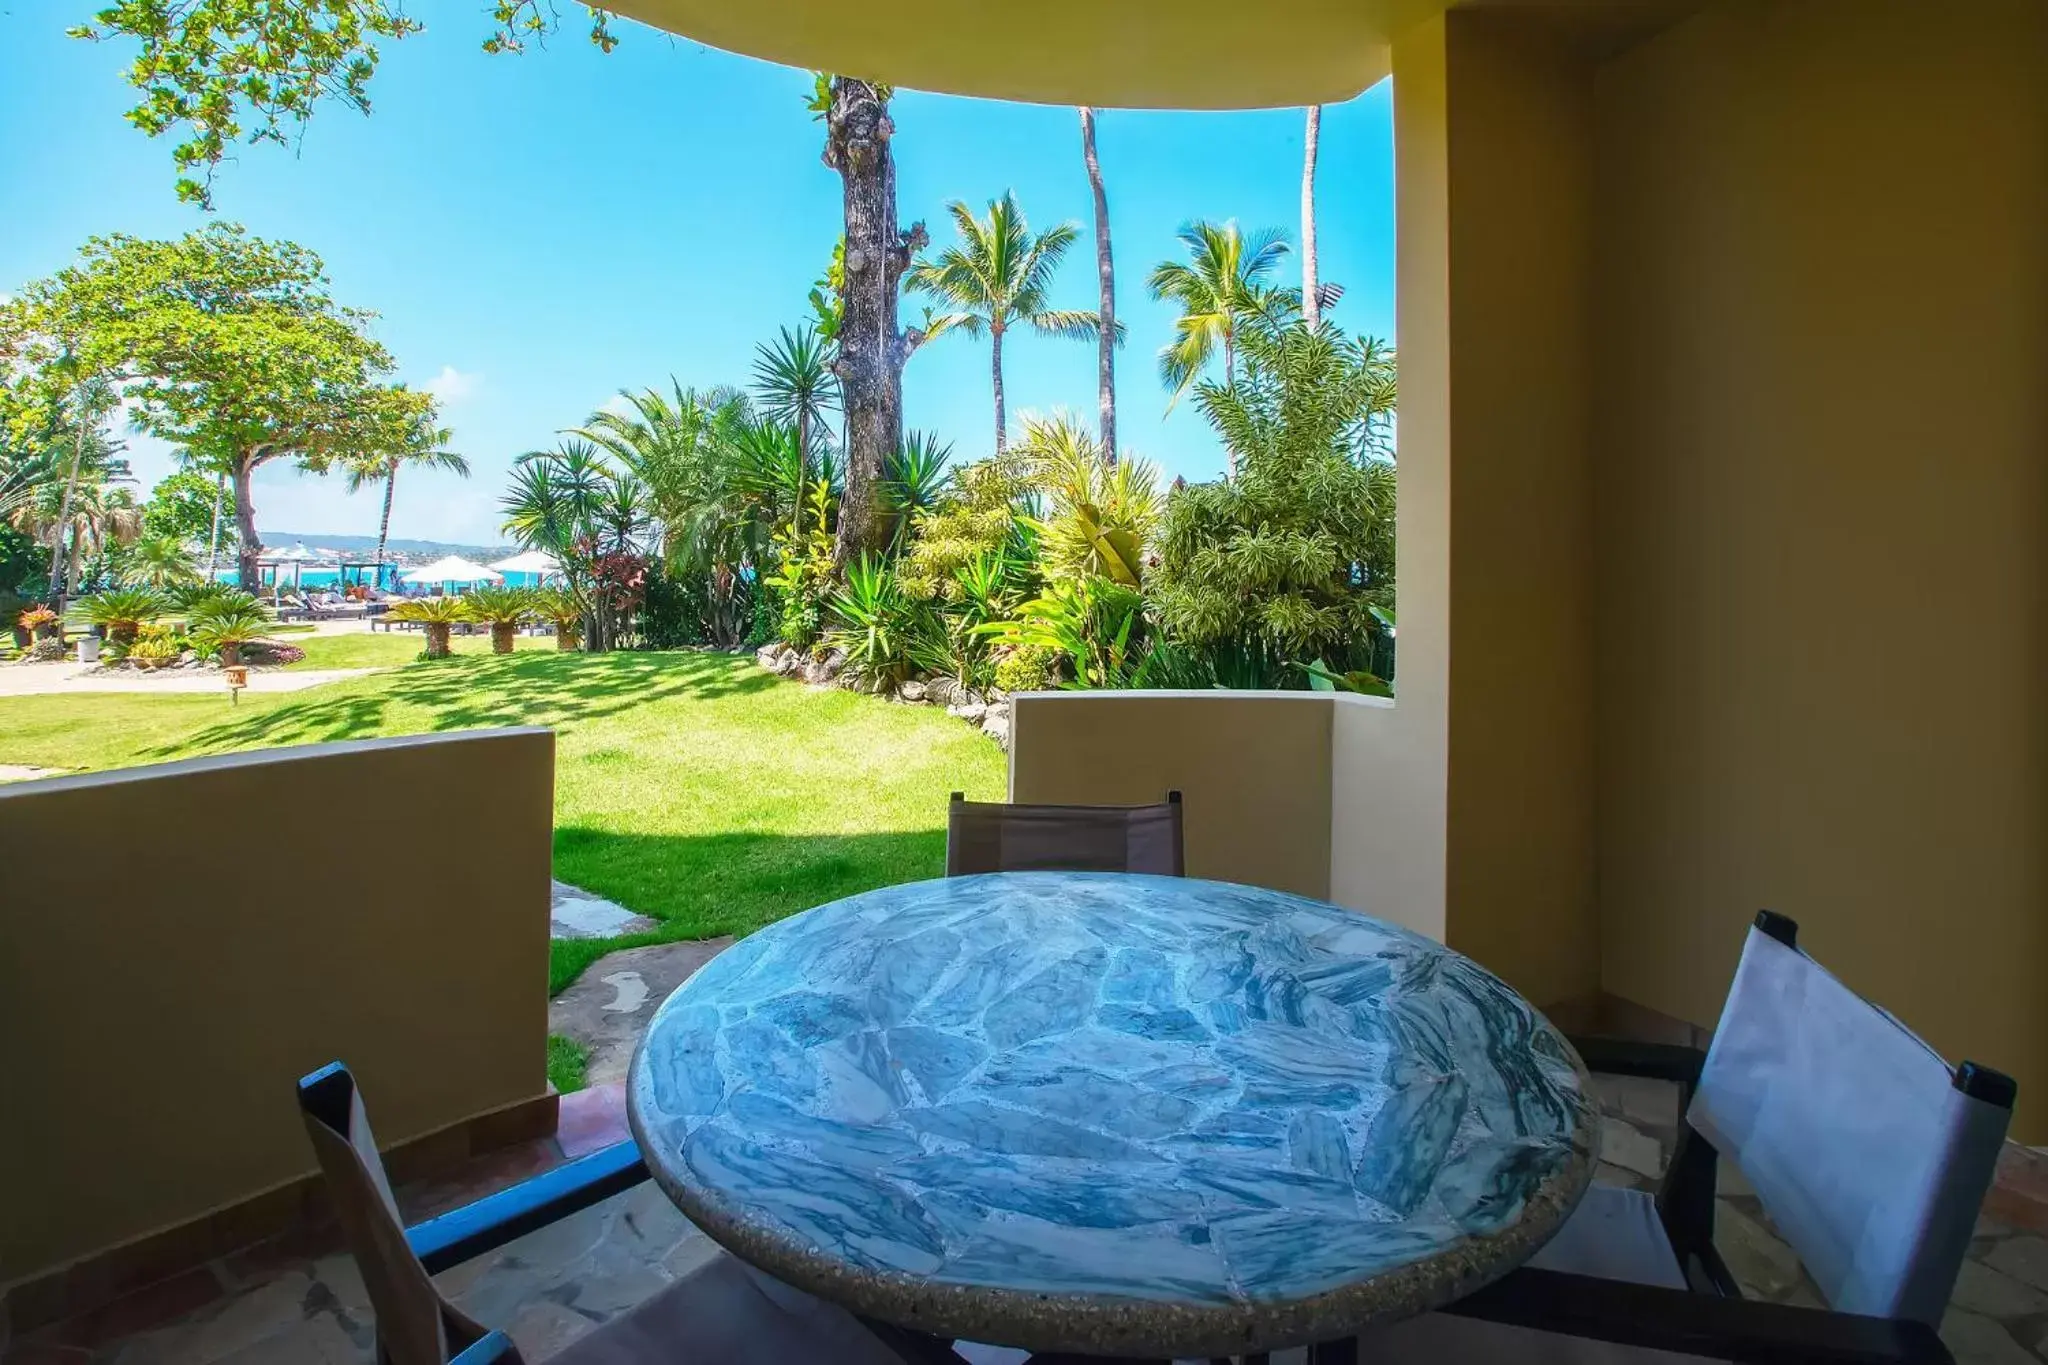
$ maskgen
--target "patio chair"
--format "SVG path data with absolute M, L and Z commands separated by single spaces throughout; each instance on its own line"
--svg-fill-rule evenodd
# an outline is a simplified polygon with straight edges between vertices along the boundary
M 337 1062 L 299 1080 L 298 1101 L 342 1230 L 361 1272 L 375 1314 L 379 1365 L 524 1365 L 511 1339 L 472 1320 L 441 1295 L 431 1277 L 648 1180 L 648 1171 L 633 1142 L 621 1143 L 410 1229 L 402 1226 L 353 1076 Z M 904 1365 L 903 1359 L 846 1312 L 781 1284 L 722 1253 L 649 1299 L 548 1358 L 557 1365 L 783 1365 L 797 1361 L 853 1365 Z
M 1169 792 L 1163 804 L 1134 807 L 1105 807 L 967 802 L 961 792 L 952 793 L 949 805 L 946 876 L 1011 871 L 1095 871 L 1185 876 L 1182 798 L 1178 790 Z
M 1764 911 L 1751 932 L 1709 1051 L 1588 1039 L 1576 1044 L 1592 1071 L 1667 1080 L 1678 1087 L 1684 1122 L 1661 1189 L 1656 1194 L 1596 1185 L 1562 1230 L 1523 1269 L 1434 1315 L 1364 1338 L 1364 1359 L 1442 1363 L 1713 1360 L 1792 1365 L 1951 1365 L 1938 1334 L 2008 1127 L 2017 1085 L 1999 1072 L 1967 1062 L 1952 1068 L 1892 1016 L 1857 996 L 1799 949 L 1793 920 Z M 1713 1245 L 1717 1154 L 1733 1160 L 1829 1305 L 1824 1309 L 1745 1300 Z

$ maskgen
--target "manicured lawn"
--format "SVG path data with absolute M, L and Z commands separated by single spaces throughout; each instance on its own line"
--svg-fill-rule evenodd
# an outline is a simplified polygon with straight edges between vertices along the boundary
M 545 724 L 557 730 L 555 875 L 663 922 L 653 935 L 556 944 L 551 987 L 558 991 L 599 954 L 637 943 L 750 931 L 776 918 L 860 890 L 939 874 L 943 864 L 945 804 L 950 790 L 998 800 L 1004 788 L 1004 757 L 990 741 L 942 712 L 776 680 L 743 657 L 691 653 L 557 654 L 547 639 L 506 658 L 472 651 L 291 694 L 245 697 L 237 707 L 218 697 L 105 694 L 8 698 L 0 734 L 0 762 L 66 769 L 101 769 L 258 747 L 502 725 Z
M 305 650 L 306 659 L 286 667 L 293 670 L 315 670 L 392 667 L 417 660 L 425 648 L 424 637 L 417 631 L 368 632 L 360 631 L 344 634 L 305 635 L 286 637 L 281 641 Z M 450 645 L 457 655 L 490 653 L 489 635 L 481 633 L 467 636 L 456 635 Z M 540 637 L 519 636 L 515 643 L 516 650 L 554 649 L 553 636 Z

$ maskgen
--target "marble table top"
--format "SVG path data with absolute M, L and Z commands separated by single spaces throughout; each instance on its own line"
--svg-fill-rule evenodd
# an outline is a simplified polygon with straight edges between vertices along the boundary
M 858 895 L 770 925 L 715 958 L 662 1005 L 632 1066 L 628 1114 L 652 1173 L 685 1213 L 730 1250 L 777 1277 L 863 1314 L 944 1336 L 1027 1348 L 1157 1356 L 1204 1356 L 1296 1345 L 1438 1306 L 1523 1262 L 1563 1223 L 1591 1179 L 1595 1126 L 1583 1068 L 1564 1038 L 1499 979 L 1437 943 L 1352 911 L 1274 891 L 1183 878 L 1028 872 L 928 881 Z

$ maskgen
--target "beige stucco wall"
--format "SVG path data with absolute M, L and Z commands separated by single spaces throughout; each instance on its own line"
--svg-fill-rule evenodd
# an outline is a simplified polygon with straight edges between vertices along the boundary
M 1449 667 L 1446 939 L 1541 1004 L 1583 998 L 1597 987 L 1597 931 L 1593 867 L 1591 500 L 1588 279 L 1592 146 L 1591 68 L 1555 31 L 1510 12 L 1458 11 L 1443 23 L 1447 216 L 1448 438 Z
M 351 1064 L 373 1107 L 380 1141 L 396 1142 L 544 1093 L 553 734 L 523 730 L 301 747 L 0 787 L 0 1014 L 0 1210 L 0 1284 L 247 1198 L 314 1169 L 291 1091 L 296 1077 L 336 1057 Z
M 2034 0 L 1969 0 L 1933 9 L 1917 0 L 1721 4 L 1608 65 L 1599 75 L 1596 258 L 1601 975 L 1608 991 L 1701 1023 L 1713 1022 L 1751 912 L 1765 905 L 1796 917 L 1813 952 L 1951 1056 L 1969 1055 L 2021 1079 L 2021 1131 L 2048 1139 L 2048 886 L 2048 753 L 2044 753 L 2048 562 L 2048 8 Z
M 1028 803 L 1133 805 L 1161 800 L 1171 788 L 1183 791 L 1188 874 L 1194 876 L 1261 885 L 1321 898 L 1328 894 L 1331 845 L 1331 707 L 1315 693 L 1094 693 L 1023 694 L 1012 699 L 1011 800 Z

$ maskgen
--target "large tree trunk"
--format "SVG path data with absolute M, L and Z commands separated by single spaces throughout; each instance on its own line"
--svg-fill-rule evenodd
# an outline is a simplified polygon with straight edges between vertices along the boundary
M 237 551 L 238 583 L 243 592 L 256 593 L 260 586 L 260 570 L 258 561 L 263 547 L 256 533 L 251 486 L 251 477 L 255 461 L 245 454 L 239 452 L 231 457 L 231 472 L 238 539 Z
M 1100 290 L 1098 356 L 1099 424 L 1100 440 L 1106 462 L 1113 467 L 1117 462 L 1114 374 L 1115 334 L 1115 297 L 1110 228 L 1104 183 L 1097 156 L 1094 109 L 1084 106 L 1080 110 L 1084 158 L 1093 196 L 1096 255 Z
M 999 326 L 991 328 L 992 354 L 992 382 L 994 406 L 995 438 L 994 448 L 996 456 L 1000 458 L 1005 453 L 1006 437 L 1006 408 L 1003 375 L 1003 329 Z
M 389 467 L 384 492 L 376 557 L 379 567 L 377 571 L 378 586 L 381 586 L 381 567 L 384 557 L 394 499 L 396 474 L 399 468 L 399 460 L 393 459 Z
M 845 226 L 843 312 L 834 367 L 841 381 L 847 433 L 843 490 L 834 558 L 838 568 L 882 546 L 888 527 L 877 492 L 886 459 L 901 445 L 902 435 L 901 376 L 904 362 L 923 338 L 922 332 L 898 332 L 899 284 L 913 254 L 926 240 L 921 222 L 907 233 L 898 228 L 894 164 L 890 146 L 893 128 L 884 99 L 872 84 L 845 77 L 833 78 L 824 162 L 842 176 Z
M 1320 322 L 1318 264 L 1315 209 L 1315 180 L 1319 146 L 1320 106 L 1310 106 L 1307 111 L 1301 199 L 1302 224 L 1303 318 L 1312 329 Z

